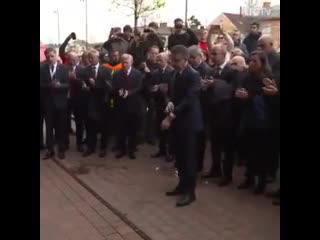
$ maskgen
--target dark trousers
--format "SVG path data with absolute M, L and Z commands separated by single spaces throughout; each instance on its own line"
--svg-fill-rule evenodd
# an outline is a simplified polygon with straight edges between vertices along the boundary
M 86 116 L 86 111 L 85 106 L 82 102 L 82 99 L 78 98 L 70 98 L 69 103 L 70 109 L 74 116 L 75 123 L 76 129 L 76 142 L 77 146 L 80 146 L 82 143 L 84 135 L 85 124 Z
M 234 138 L 235 133 L 234 128 L 232 121 L 232 113 L 231 102 L 226 102 L 224 103 L 219 103 L 215 105 L 211 106 L 211 110 L 209 119 L 210 125 L 210 136 L 211 146 L 212 162 L 212 166 L 210 172 L 214 175 L 219 176 L 223 176 L 228 178 L 232 178 L 232 174 L 234 162 L 235 146 L 235 142 Z
M 40 108 L 40 147 L 45 145 L 44 142 L 44 125 L 43 127 L 44 123 L 45 113 L 44 109 Z
M 171 155 L 172 153 L 171 149 L 169 145 L 170 143 L 170 138 L 169 140 L 170 135 L 169 130 L 162 130 L 161 127 L 162 120 L 166 117 L 166 115 L 162 109 L 160 109 L 156 111 L 155 121 L 155 125 L 158 139 L 158 142 L 159 152 L 163 154 L 167 154 Z
M 241 146 L 242 150 L 241 153 L 241 157 L 245 160 L 246 166 L 246 177 L 253 180 L 254 176 L 258 176 L 262 182 L 265 182 L 268 170 L 269 160 L 270 159 L 268 154 L 266 154 L 268 149 L 270 140 L 269 133 L 264 129 L 258 129 L 248 128 L 244 130 L 241 140 Z
M 268 174 L 273 177 L 276 177 L 276 174 L 279 167 L 280 149 L 280 128 L 272 128 L 271 130 L 270 128 L 270 133 L 269 135 L 270 139 L 268 147 L 269 159 L 268 170 Z
M 207 139 L 205 129 L 197 134 L 197 154 L 198 164 L 197 171 L 200 172 L 203 170 L 204 160 L 205 151 L 206 147 L 206 143 Z
M 63 109 L 59 109 L 52 107 L 45 109 L 46 134 L 46 140 L 47 146 L 49 151 L 54 151 L 54 144 L 55 140 L 58 146 L 58 151 L 65 151 L 67 143 L 66 141 L 66 137 L 68 133 L 67 124 L 67 108 Z
M 107 107 L 99 114 L 99 118 L 94 118 L 88 117 L 86 122 L 87 138 L 87 145 L 89 150 L 95 151 L 95 150 L 97 146 L 98 134 L 99 133 L 101 134 L 100 145 L 100 150 L 105 150 L 107 147 L 108 142 L 109 138 L 109 124 L 108 120 L 109 114 L 109 110 Z
M 119 151 L 127 152 L 126 151 L 127 149 L 129 153 L 134 153 L 136 148 L 137 140 L 137 133 L 139 126 L 139 114 L 135 113 L 130 113 L 124 112 L 120 110 L 119 112 L 118 119 L 119 126 L 118 137 Z
M 148 110 L 146 111 L 145 120 L 145 140 L 149 142 L 154 142 L 155 140 L 156 132 L 156 128 L 155 121 L 156 115 L 154 103 L 152 100 L 147 100 L 146 102 L 146 106 Z
M 194 194 L 196 185 L 197 164 L 196 151 L 196 134 L 192 132 L 185 132 L 181 131 L 173 130 L 173 136 L 175 147 L 175 153 L 176 165 L 179 175 L 178 190 L 185 194 Z

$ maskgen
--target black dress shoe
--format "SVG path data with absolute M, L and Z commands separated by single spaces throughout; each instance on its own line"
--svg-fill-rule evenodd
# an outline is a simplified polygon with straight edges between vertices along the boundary
M 172 191 L 166 192 L 166 196 L 177 196 L 182 195 L 182 192 L 177 188 L 176 188 Z
M 78 145 L 77 147 L 77 151 L 81 153 L 84 152 L 84 149 L 82 145 Z
M 280 206 L 280 198 L 278 199 L 273 200 L 272 204 L 276 206 Z
M 55 155 L 53 151 L 47 151 L 47 152 L 43 158 L 43 160 L 46 160 L 54 157 L 54 155 Z
M 169 163 L 169 162 L 173 162 L 174 161 L 174 157 L 173 156 L 168 154 L 167 156 L 166 154 L 165 161 Z
M 177 208 L 178 207 L 181 207 L 186 206 L 192 203 L 195 199 L 192 194 L 185 194 L 181 196 L 176 203 Z
M 150 158 L 159 158 L 165 156 L 165 154 L 161 152 L 159 152 L 150 156 L 152 157 Z
M 123 157 L 127 154 L 123 151 L 119 151 L 121 152 L 119 152 L 114 156 L 118 159 Z
M 136 159 L 135 153 L 133 152 L 131 153 L 129 153 L 129 158 L 132 159 Z
M 218 186 L 223 187 L 229 185 L 231 182 L 232 184 L 232 178 L 228 177 L 224 177 L 220 179 L 218 183 Z
M 105 149 L 100 151 L 99 156 L 100 158 L 104 158 L 106 155 L 106 150 Z
M 65 159 L 65 152 L 63 151 L 59 151 L 58 154 L 58 158 L 62 160 Z
M 259 195 L 265 192 L 266 186 L 266 184 L 264 183 L 258 183 L 258 184 L 254 189 L 254 193 L 255 195 Z
M 93 154 L 95 152 L 92 150 L 88 149 L 88 150 L 84 152 L 82 156 L 85 157 L 87 157 Z
M 247 189 L 254 185 L 254 183 L 253 179 L 246 178 L 244 182 L 241 183 L 238 187 L 238 189 Z

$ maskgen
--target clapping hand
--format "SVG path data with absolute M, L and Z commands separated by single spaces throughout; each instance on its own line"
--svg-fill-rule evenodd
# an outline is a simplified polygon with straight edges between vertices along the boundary
M 169 102 L 166 107 L 165 109 L 165 113 L 167 113 L 167 114 L 173 111 L 174 109 L 174 104 L 171 102 Z
M 268 78 L 264 78 L 266 79 L 263 79 L 263 82 L 265 86 L 263 87 L 262 88 L 263 91 L 265 95 L 269 96 L 273 96 L 277 94 L 278 93 L 278 89 L 276 85 L 275 81 L 272 80 Z
M 248 98 L 248 94 L 247 90 L 243 88 L 240 88 L 236 90 L 235 95 L 236 97 L 242 99 L 246 99 Z

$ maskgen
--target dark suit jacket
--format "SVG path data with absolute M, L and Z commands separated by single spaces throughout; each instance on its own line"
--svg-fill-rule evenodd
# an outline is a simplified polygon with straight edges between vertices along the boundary
M 75 71 L 76 79 L 69 79 L 69 84 L 70 98 L 75 100 L 76 101 L 80 101 L 83 96 L 84 91 L 82 87 L 83 83 L 85 80 L 86 74 L 86 68 L 80 65 L 77 65 L 75 69 Z M 69 67 L 69 71 L 72 71 L 71 67 Z
M 115 108 L 121 112 L 124 113 L 140 114 L 142 111 L 143 101 L 141 96 L 142 82 L 143 75 L 140 71 L 132 67 L 129 76 L 126 76 L 123 69 L 119 70 L 114 73 L 113 79 L 113 83 L 115 94 Z M 120 97 L 118 93 L 120 89 L 127 90 L 128 92 L 128 97 L 124 99 L 124 98 Z
M 169 87 L 170 82 L 172 79 L 173 74 L 174 70 L 171 66 L 168 65 L 165 69 L 165 71 L 162 70 L 164 69 L 158 69 L 152 73 L 152 78 L 151 76 L 152 82 L 152 86 L 158 85 L 161 84 L 165 84 Z M 166 92 L 161 89 L 160 88 L 157 92 L 153 92 L 152 94 L 154 98 L 155 104 L 156 109 L 163 112 L 165 108 L 166 104 L 167 94 L 168 96 L 168 91 L 166 91 Z
M 215 67 L 212 68 L 212 73 L 210 74 L 215 80 L 214 84 L 210 87 L 207 90 L 209 102 L 209 104 L 215 104 L 221 102 L 229 101 L 232 99 L 236 84 L 235 80 L 237 77 L 236 78 L 237 73 L 233 70 L 229 64 L 227 64 L 223 69 L 220 74 L 215 73 Z
M 208 94 L 207 90 L 203 89 L 201 89 L 200 92 L 200 101 L 202 113 L 203 120 L 206 122 L 207 118 L 208 106 L 209 101 L 208 98 Z M 212 69 L 208 64 L 203 61 L 199 66 L 193 68 L 197 71 L 198 71 L 202 79 L 204 79 L 212 73 Z
M 109 102 L 109 97 L 112 90 L 111 75 L 111 71 L 105 67 L 103 65 L 99 64 L 98 72 L 95 81 L 96 82 L 95 86 L 91 85 L 89 81 L 90 78 L 94 78 L 91 65 L 85 69 L 85 75 L 84 80 L 89 88 L 88 97 L 88 114 L 90 118 L 99 120 L 103 116 L 101 115 L 108 106 Z
M 169 99 L 174 105 L 174 113 L 176 117 L 173 121 L 172 125 L 173 129 L 177 130 L 178 132 L 183 133 L 197 132 L 203 130 L 203 123 L 201 113 L 199 97 L 200 85 L 200 74 L 191 67 L 188 64 L 181 74 L 175 71 L 173 75 L 173 79 L 169 89 Z
M 43 63 L 40 67 L 40 100 L 43 104 L 44 109 L 58 109 L 62 110 L 67 108 L 68 96 L 68 70 L 66 66 L 62 65 L 57 65 L 56 73 L 53 78 L 59 80 L 61 85 L 59 88 L 55 88 L 51 87 L 52 81 L 50 74 L 49 66 L 47 63 Z

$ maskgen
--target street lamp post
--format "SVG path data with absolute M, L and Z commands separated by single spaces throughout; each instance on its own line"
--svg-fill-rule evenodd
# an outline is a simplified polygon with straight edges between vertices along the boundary
M 188 0 L 186 0 L 185 3 L 185 26 L 188 27 Z
M 57 14 L 57 23 L 58 37 L 58 44 L 60 47 L 60 22 L 59 9 L 57 9 L 57 10 L 53 12 L 56 14 Z
M 86 42 L 86 49 L 88 49 L 88 7 L 87 0 L 80 0 L 81 2 L 85 2 L 85 26 Z

